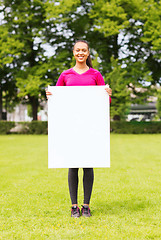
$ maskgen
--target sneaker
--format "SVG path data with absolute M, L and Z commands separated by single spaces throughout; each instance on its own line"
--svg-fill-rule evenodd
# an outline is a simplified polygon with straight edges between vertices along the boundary
M 82 215 L 82 216 L 89 217 L 91 216 L 90 209 L 88 205 L 82 205 L 81 211 Z
M 79 207 L 75 206 L 74 205 L 71 209 L 71 217 L 75 217 L 76 218 L 80 217 L 80 211 Z

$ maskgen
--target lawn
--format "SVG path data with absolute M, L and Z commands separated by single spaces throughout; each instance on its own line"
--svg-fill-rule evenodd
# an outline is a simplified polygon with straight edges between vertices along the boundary
M 121 239 L 126 240 L 130 239 L 134 240 L 157 239 L 161 239 L 161 134 L 155 135 L 117 135 L 111 134 L 111 168 L 105 168 L 95 169 L 95 179 L 91 201 L 91 209 L 92 217 L 75 219 L 70 217 L 70 209 L 71 205 L 68 190 L 67 175 L 68 169 L 48 169 L 47 158 L 47 136 L 8 135 L 0 136 L 0 239 L 10 240 L 14 239 L 21 240 L 31 239 L 42 240 L 49 239 L 54 240 L 60 239 L 64 240 L 73 239 L 102 239 L 117 240 Z M 80 179 L 79 184 L 79 206 L 83 203 L 82 175 L 82 168 L 79 172 Z

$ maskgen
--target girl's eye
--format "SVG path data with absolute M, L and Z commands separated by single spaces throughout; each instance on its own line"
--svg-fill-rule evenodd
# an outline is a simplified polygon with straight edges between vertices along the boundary
M 87 50 L 86 49 L 82 49 L 82 52 L 86 52 Z M 80 50 L 81 49 L 76 49 L 76 52 L 79 52 Z

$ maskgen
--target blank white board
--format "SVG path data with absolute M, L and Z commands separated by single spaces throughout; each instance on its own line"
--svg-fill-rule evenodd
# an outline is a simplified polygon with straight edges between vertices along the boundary
M 109 96 L 106 91 L 104 86 L 49 86 L 48 89 L 52 94 L 48 100 L 48 168 L 82 168 L 105 167 L 110 167 L 110 132 L 109 109 Z

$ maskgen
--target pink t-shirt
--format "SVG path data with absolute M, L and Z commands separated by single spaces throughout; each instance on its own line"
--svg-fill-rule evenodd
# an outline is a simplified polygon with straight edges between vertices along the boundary
M 80 74 L 73 70 L 73 68 L 71 68 L 67 70 L 63 72 L 62 72 L 57 82 L 56 86 L 81 86 L 98 85 L 105 85 L 104 79 L 103 78 L 100 72 L 92 68 L 91 68 L 85 72 L 81 74 Z
M 85 72 L 81 74 L 77 73 L 73 68 L 71 68 L 67 70 L 63 72 L 62 72 L 56 84 L 56 86 L 81 86 L 98 85 L 105 85 L 104 79 L 99 71 L 92 68 L 90 68 Z M 110 97 L 110 101 L 111 103 L 111 99 Z

